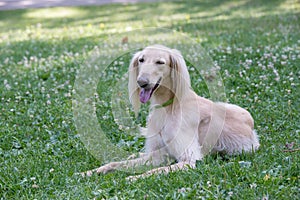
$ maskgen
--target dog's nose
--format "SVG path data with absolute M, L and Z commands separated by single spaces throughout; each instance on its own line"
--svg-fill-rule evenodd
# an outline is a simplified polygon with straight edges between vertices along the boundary
M 137 81 L 138 85 L 142 88 L 146 88 L 149 84 L 149 79 L 145 77 L 140 77 Z

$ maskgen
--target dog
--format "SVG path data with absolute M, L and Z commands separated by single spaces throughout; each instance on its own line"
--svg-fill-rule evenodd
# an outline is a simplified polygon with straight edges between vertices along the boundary
M 208 99 L 198 96 L 191 88 L 190 78 L 186 64 L 182 55 L 178 50 L 169 48 L 161 45 L 153 45 L 145 48 L 134 55 L 130 63 L 129 70 L 129 79 L 128 88 L 130 101 L 133 107 L 134 112 L 137 114 L 142 103 L 150 102 L 150 113 L 147 120 L 147 127 L 141 130 L 142 134 L 146 136 L 145 147 L 145 153 L 140 154 L 140 157 L 119 162 L 112 162 L 93 170 L 89 171 L 83 174 L 89 176 L 94 173 L 107 173 L 118 169 L 133 168 L 142 165 L 149 165 L 157 167 L 140 175 L 128 177 L 129 181 L 155 174 L 196 167 L 196 161 L 202 159 L 206 154 L 218 152 L 232 155 L 244 152 L 253 152 L 258 149 L 259 145 L 258 137 L 254 129 L 254 120 L 248 111 L 236 105 L 219 102 L 215 103 Z M 168 166 L 161 166 L 170 158 L 175 160 L 175 163 Z

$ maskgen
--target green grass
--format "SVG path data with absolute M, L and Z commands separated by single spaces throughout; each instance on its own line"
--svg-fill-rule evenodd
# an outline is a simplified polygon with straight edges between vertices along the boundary
M 295 1 L 209 1 L 204 0 L 187 3 L 180 1 L 154 3 L 65 8 L 31 9 L 0 12 L 0 198 L 6 199 L 135 199 L 298 199 L 300 194 L 299 187 L 299 151 L 287 152 L 286 144 L 294 142 L 292 149 L 299 149 L 300 92 L 299 88 L 300 68 L 300 25 L 299 21 L 300 4 Z M 228 101 L 248 109 L 255 119 L 257 131 L 260 137 L 261 147 L 256 154 L 230 157 L 208 156 L 203 160 L 198 162 L 197 169 L 177 172 L 166 175 L 157 175 L 131 183 L 124 180 L 131 173 L 123 172 L 82 178 L 74 175 L 74 173 L 94 168 L 105 163 L 91 154 L 80 139 L 74 123 L 72 107 L 72 92 L 77 71 L 89 56 L 91 51 L 111 34 L 123 33 L 127 30 L 144 27 L 162 27 L 184 33 L 202 45 L 220 68 Z M 111 64 L 98 87 L 97 114 L 100 124 L 112 143 L 127 151 L 134 152 L 142 150 L 143 138 L 137 135 L 129 134 L 117 125 L 113 118 L 110 105 L 111 95 L 106 89 L 120 73 L 126 72 L 130 55 L 126 55 Z M 209 97 L 205 84 L 198 73 L 191 70 L 193 87 L 198 94 Z M 146 113 L 145 108 L 136 123 L 144 123 Z

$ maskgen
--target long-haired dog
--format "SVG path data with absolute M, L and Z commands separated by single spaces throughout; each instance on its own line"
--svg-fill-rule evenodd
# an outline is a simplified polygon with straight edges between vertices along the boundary
M 145 148 L 145 152 L 137 158 L 119 162 L 112 162 L 93 170 L 84 173 L 90 176 L 93 172 L 100 173 L 106 173 L 118 169 L 134 167 L 141 165 L 145 165 L 160 166 L 172 157 L 176 162 L 176 164 L 155 168 L 141 175 L 130 177 L 130 179 L 134 179 L 147 176 L 156 173 L 167 173 L 174 170 L 190 168 L 194 168 L 197 160 L 201 160 L 206 153 L 219 152 L 226 153 L 231 155 L 246 152 L 255 151 L 259 146 L 258 138 L 254 129 L 254 122 L 250 114 L 244 109 L 235 105 L 224 103 L 215 103 L 196 94 L 191 88 L 190 78 L 185 61 L 179 51 L 159 45 L 156 45 L 147 47 L 133 56 L 129 68 L 129 98 L 137 115 L 141 104 L 150 101 L 150 113 L 147 120 L 147 127 L 141 131 L 146 136 Z

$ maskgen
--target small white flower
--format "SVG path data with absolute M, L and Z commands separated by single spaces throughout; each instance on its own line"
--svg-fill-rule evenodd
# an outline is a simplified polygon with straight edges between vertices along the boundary
M 253 189 L 254 189 L 258 186 L 257 185 L 256 183 L 252 183 L 254 184 L 250 184 L 250 188 Z
M 64 96 L 67 97 L 71 97 L 71 93 L 65 93 Z
M 207 186 L 208 188 L 212 186 L 211 185 L 210 181 L 207 181 Z
M 288 63 L 285 61 L 281 61 L 281 65 L 286 65 Z
M 8 90 L 12 89 L 10 88 L 12 87 L 8 84 L 5 84 L 5 88 Z

